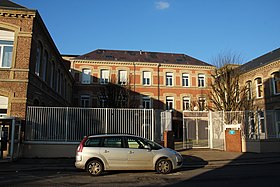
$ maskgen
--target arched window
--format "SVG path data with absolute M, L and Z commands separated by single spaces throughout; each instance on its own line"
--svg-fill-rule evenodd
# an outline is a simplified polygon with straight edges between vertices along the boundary
M 255 79 L 256 89 L 256 97 L 259 98 L 263 97 L 263 90 L 262 79 L 261 78 L 257 78 Z
M 252 81 L 247 81 L 246 84 L 246 92 L 247 100 L 251 100 L 252 98 Z
M 36 54 L 36 62 L 35 73 L 38 77 L 40 74 L 41 59 L 42 55 L 42 46 L 41 42 L 38 42 L 38 44 Z
M 42 76 L 41 76 L 44 81 L 46 81 L 46 74 L 47 68 L 48 58 L 48 54 L 46 50 L 45 49 L 43 57 L 42 66 L 41 70 Z
M 280 73 L 279 71 L 277 72 L 272 73 L 272 77 L 273 91 L 275 95 L 276 95 L 280 94 Z

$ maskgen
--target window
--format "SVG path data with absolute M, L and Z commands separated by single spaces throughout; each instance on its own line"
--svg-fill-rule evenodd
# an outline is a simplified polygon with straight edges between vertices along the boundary
M 60 71 L 58 68 L 57 72 L 57 76 L 56 74 L 57 79 L 57 83 L 56 90 L 59 94 L 60 92 L 61 84 L 60 75 Z
M 40 74 L 41 61 L 42 55 L 42 46 L 41 42 L 39 42 L 37 47 L 36 56 L 36 62 L 35 73 L 38 77 Z
M 201 74 L 199 74 L 198 77 L 198 87 L 205 87 L 205 75 Z
M 173 73 L 171 72 L 167 72 L 166 75 L 166 86 L 173 86 Z
M 129 137 L 127 138 L 128 148 L 131 149 L 144 149 L 144 144 L 145 146 L 144 142 L 141 141 L 141 139 L 133 138 L 134 137 Z
M 174 106 L 174 98 L 169 96 L 167 97 L 166 98 L 166 110 L 172 110 Z
M 262 83 L 262 79 L 261 78 L 257 78 L 255 79 L 256 87 L 256 94 L 257 98 L 259 98 L 263 97 L 263 92 Z
M 90 75 L 91 77 L 91 70 L 89 69 L 83 69 L 82 72 L 82 84 L 90 84 L 90 79 L 91 79 Z
M 50 73 L 49 84 L 52 89 L 53 87 L 54 73 L 54 64 L 53 60 L 50 64 L 50 71 L 49 69 Z
M 188 97 L 183 97 L 183 110 L 190 110 L 190 98 Z
M 90 96 L 88 95 L 82 95 L 81 98 L 80 103 L 82 108 L 83 107 L 89 107 Z
M 4 30 L 0 30 L 0 68 L 10 68 L 12 64 L 12 58 L 13 46 L 14 36 L 14 32 Z
M 48 55 L 47 51 L 44 51 L 43 60 L 41 72 L 42 78 L 45 82 L 46 79 L 46 75 L 47 67 L 48 59 Z
M 108 97 L 105 95 L 101 95 L 99 99 L 100 105 L 100 107 L 104 108 L 108 107 Z
M 108 84 L 109 82 L 109 70 L 105 69 L 102 69 L 100 73 L 101 77 L 100 75 L 100 84 Z
M 120 70 L 119 72 L 118 83 L 122 85 L 126 85 L 127 81 L 127 71 L 123 70 Z
M 102 138 L 101 137 L 99 138 L 90 138 L 84 143 L 84 147 L 100 147 L 102 142 Z
M 13 43 L 13 41 L 6 41 L 0 40 L 0 67 L 4 67 L 8 68 L 11 67 L 12 59 Z
M 189 74 L 183 73 L 182 76 L 182 86 L 184 87 L 188 87 L 189 85 Z
M 246 90 L 247 100 L 251 100 L 252 98 L 252 82 L 251 81 L 247 81 L 246 84 Z
M 148 109 L 152 108 L 151 107 L 151 99 L 148 97 L 143 97 L 142 100 L 143 108 Z
M 151 72 L 147 71 L 144 71 L 143 74 L 143 85 L 151 85 Z
M 105 138 L 104 139 L 104 147 L 119 148 L 123 147 L 122 146 L 122 137 L 107 137 Z
M 275 72 L 272 74 L 273 80 L 272 78 L 273 84 L 273 90 L 275 95 L 280 94 L 280 72 Z
M 198 102 L 199 106 L 199 111 L 204 111 L 205 109 L 206 103 L 206 99 L 204 97 L 200 97 Z
M 264 118 L 265 120 L 264 116 L 264 112 L 262 111 L 258 111 L 258 121 L 260 129 L 259 128 L 260 132 L 261 133 L 265 133 L 265 122 Z
M 0 96 L 0 118 L 2 116 L 6 116 L 7 115 L 8 103 L 8 97 Z

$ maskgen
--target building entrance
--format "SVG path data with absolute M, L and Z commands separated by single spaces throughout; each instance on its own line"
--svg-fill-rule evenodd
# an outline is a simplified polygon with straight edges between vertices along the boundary
M 0 117 L 0 159 L 10 159 L 12 160 L 18 158 L 20 146 L 20 140 L 21 124 L 20 120 L 16 119 L 18 118 L 10 117 Z

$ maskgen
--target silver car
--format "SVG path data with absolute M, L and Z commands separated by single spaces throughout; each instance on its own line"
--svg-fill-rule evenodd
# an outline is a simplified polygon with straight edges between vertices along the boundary
M 164 174 L 169 173 L 173 170 L 181 167 L 183 159 L 180 153 L 168 148 L 165 148 L 158 144 L 154 142 L 141 137 L 136 136 L 132 135 L 112 134 L 106 134 L 104 135 L 98 135 L 86 136 L 81 142 L 77 149 L 75 166 L 80 169 L 84 169 L 91 175 L 95 176 L 100 175 L 103 171 L 116 170 L 155 170 L 160 173 Z

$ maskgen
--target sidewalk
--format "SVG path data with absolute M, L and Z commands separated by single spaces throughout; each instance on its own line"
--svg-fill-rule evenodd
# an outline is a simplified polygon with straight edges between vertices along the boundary
M 203 167 L 210 168 L 221 167 L 225 165 L 237 165 L 260 164 L 264 164 L 280 162 L 280 153 L 241 153 L 220 151 L 216 150 L 204 149 L 193 149 L 189 150 L 180 151 L 180 152 L 184 158 L 183 168 L 199 168 Z M 74 167 L 75 158 L 34 158 L 30 159 L 22 158 L 13 162 L 3 161 L 5 160 L 0 161 L 0 172 L 8 172 L 31 171 L 59 170 L 62 171 L 74 171 L 78 170 Z
M 180 151 L 184 158 L 184 163 L 183 167 L 221 167 L 225 165 L 238 165 L 259 164 L 266 164 L 280 162 L 280 153 L 251 153 L 229 152 L 216 150 L 204 149 L 190 149 L 192 150 L 188 150 Z

